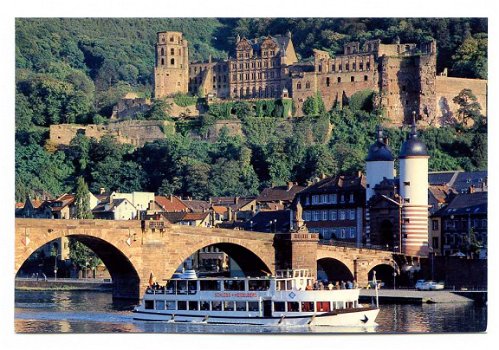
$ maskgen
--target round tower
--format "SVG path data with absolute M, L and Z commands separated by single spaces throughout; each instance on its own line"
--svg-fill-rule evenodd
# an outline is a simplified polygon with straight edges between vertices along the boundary
M 378 125 L 377 132 L 377 139 L 375 143 L 370 146 L 368 154 L 366 158 L 366 203 L 374 194 L 374 187 L 381 182 L 383 178 L 392 179 L 394 178 L 394 158 L 391 149 L 384 141 L 383 132 L 382 128 Z
M 414 113 L 413 120 L 410 134 L 407 139 L 402 145 L 399 157 L 400 167 L 400 171 L 399 184 L 402 208 L 402 216 L 401 220 L 402 234 L 402 252 L 411 255 L 420 255 L 424 256 L 428 255 L 428 162 L 429 156 L 426 145 L 418 138 Z

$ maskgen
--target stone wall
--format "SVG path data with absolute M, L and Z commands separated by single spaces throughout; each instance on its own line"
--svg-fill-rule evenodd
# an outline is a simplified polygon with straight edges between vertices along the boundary
M 436 126 L 445 125 L 447 121 L 451 121 L 459 106 L 453 102 L 453 98 L 457 96 L 463 89 L 471 89 L 473 93 L 477 98 L 477 102 L 481 105 L 482 109 L 481 111 L 483 115 L 487 116 L 487 95 L 488 81 L 479 79 L 470 79 L 441 76 L 436 76 L 436 94 L 435 109 L 437 117 Z
M 106 135 L 111 135 L 116 137 L 118 142 L 131 144 L 137 147 L 141 147 L 147 142 L 164 139 L 168 135 L 167 131 L 168 127 L 174 125 L 173 122 L 161 121 L 127 120 L 129 121 L 114 121 L 107 124 L 99 125 L 91 124 L 87 125 L 69 124 L 50 125 L 50 142 L 56 145 L 67 146 L 76 135 L 80 134 L 99 140 Z

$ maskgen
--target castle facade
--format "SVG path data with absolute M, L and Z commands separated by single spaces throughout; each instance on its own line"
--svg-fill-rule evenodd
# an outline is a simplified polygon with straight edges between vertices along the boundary
M 424 124 L 439 124 L 437 119 L 446 117 L 452 112 L 453 102 L 448 100 L 460 91 L 450 91 L 455 82 L 447 83 L 447 77 L 436 77 L 436 41 L 419 44 L 382 44 L 380 40 L 367 41 L 361 46 L 359 42 L 345 43 L 343 54 L 333 57 L 326 51 L 314 50 L 313 60 L 300 63 L 294 49 L 291 34 L 270 36 L 250 40 L 237 36 L 233 57 L 205 62 L 188 62 L 188 43 L 180 32 L 167 32 L 157 33 L 155 69 L 155 98 L 164 98 L 176 93 L 189 93 L 202 96 L 213 96 L 223 99 L 263 99 L 292 98 L 298 116 L 303 114 L 302 107 L 307 98 L 320 94 L 328 111 L 335 105 L 346 105 L 354 93 L 364 90 L 372 90 L 377 94 L 376 103 L 381 107 L 392 124 L 398 125 L 411 122 L 411 113 L 415 111 Z M 483 109 L 486 102 L 486 80 L 475 90 Z M 478 81 L 474 79 L 465 79 L 460 84 L 466 86 L 467 81 Z M 440 97 L 439 86 L 444 92 Z

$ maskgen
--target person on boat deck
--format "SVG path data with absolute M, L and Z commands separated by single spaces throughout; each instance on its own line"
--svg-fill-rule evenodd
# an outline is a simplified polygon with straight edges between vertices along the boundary
M 313 289 L 312 285 L 308 284 L 306 287 L 306 290 L 312 290 Z
M 340 286 L 341 289 L 346 289 L 346 285 L 344 281 L 342 279 Z
M 356 289 L 358 288 L 358 284 L 356 280 L 357 279 L 354 279 L 353 284 L 353 288 Z
M 346 284 L 347 288 L 348 289 L 352 289 L 353 288 L 353 284 L 350 280 L 348 281 L 347 282 L 347 286 Z
M 340 288 L 340 286 L 339 281 L 336 281 L 334 288 L 337 290 L 341 289 Z
M 333 286 L 332 282 L 329 282 L 328 287 L 329 290 L 333 290 L 334 286 Z
M 324 290 L 324 285 L 322 281 L 319 281 L 319 290 Z

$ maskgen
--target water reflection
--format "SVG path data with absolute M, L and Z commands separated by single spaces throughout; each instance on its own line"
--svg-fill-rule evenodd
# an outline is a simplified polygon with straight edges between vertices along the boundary
M 366 333 L 370 332 L 385 333 L 467 332 L 486 331 L 487 319 L 486 307 L 479 307 L 472 304 L 437 304 L 407 305 L 383 304 L 377 320 L 378 326 L 371 328 L 304 327 L 290 327 L 286 328 L 270 327 L 227 326 L 133 321 L 131 311 L 135 303 L 123 301 L 113 301 L 110 293 L 82 291 L 16 291 L 15 302 L 15 331 L 21 333 L 112 333 L 116 332 L 139 333 L 145 332 L 150 333 Z

